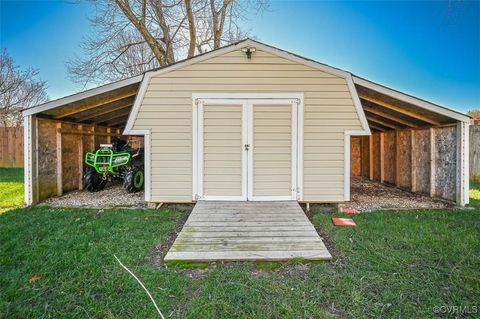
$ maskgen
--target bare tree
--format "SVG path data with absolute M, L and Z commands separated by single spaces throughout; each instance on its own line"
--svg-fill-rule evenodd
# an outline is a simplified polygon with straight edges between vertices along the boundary
M 199 54 L 246 37 L 247 33 L 241 26 L 242 21 L 266 8 L 269 0 L 89 0 L 96 7 L 96 15 L 89 20 L 95 31 L 94 36 L 84 39 L 82 46 L 85 56 L 72 59 L 67 64 L 72 80 L 85 85 L 92 83 L 100 84 L 140 74 L 150 69 L 168 65 L 183 58 Z
M 22 109 L 30 107 L 47 101 L 48 99 L 46 92 L 46 82 L 41 80 L 37 79 L 38 74 L 38 70 L 32 69 L 20 70 L 18 66 L 14 64 L 14 62 L 5 49 L 0 49 L 0 126 L 8 127 L 9 126 L 18 126 L 22 124 Z
M 478 109 L 474 109 L 467 111 L 467 115 L 474 119 L 476 119 L 480 120 L 480 108 Z

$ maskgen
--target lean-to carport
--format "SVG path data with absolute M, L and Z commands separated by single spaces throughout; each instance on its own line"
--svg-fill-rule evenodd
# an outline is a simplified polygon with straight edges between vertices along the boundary
M 102 143 L 110 143 L 112 136 L 121 136 L 135 98 L 142 77 L 138 76 L 106 85 L 56 100 L 24 110 L 25 124 L 24 132 L 25 202 L 30 204 L 77 189 L 82 189 L 83 159 L 85 152 L 94 150 Z M 144 137 L 139 137 L 132 142 L 142 145 Z
M 468 160 L 469 117 L 462 114 L 377 84 L 358 77 L 353 77 L 372 135 L 361 137 L 352 137 L 351 144 L 351 175 L 360 176 L 415 192 L 419 192 L 453 201 L 462 206 L 468 203 Z

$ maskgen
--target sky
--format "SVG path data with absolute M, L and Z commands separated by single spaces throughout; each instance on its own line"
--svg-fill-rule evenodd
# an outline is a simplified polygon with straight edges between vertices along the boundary
M 380 1 L 281 1 L 271 0 L 269 9 L 258 15 L 253 15 L 242 23 L 252 36 L 263 42 L 348 71 L 354 74 L 447 107 L 464 112 L 470 109 L 480 109 L 480 1 Z M 90 3 L 82 1 L 37 1 L 0 0 L 0 47 L 5 48 L 19 66 L 38 69 L 40 78 L 47 81 L 49 98 L 55 99 L 78 91 L 82 88 L 69 79 L 65 63 L 75 55 L 82 55 L 81 40 L 95 31 L 89 26 L 88 16 L 92 16 L 94 9 Z

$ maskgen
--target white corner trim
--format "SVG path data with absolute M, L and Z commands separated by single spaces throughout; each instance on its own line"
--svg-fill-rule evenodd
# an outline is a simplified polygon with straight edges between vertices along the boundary
M 85 91 L 71 95 L 55 100 L 26 109 L 22 112 L 23 116 L 33 115 L 38 113 L 52 109 L 57 107 L 71 103 L 87 98 L 110 91 L 141 82 L 143 75 L 133 77 L 108 84 L 100 86 L 96 88 Z
M 198 107 L 197 100 L 192 98 L 192 158 L 193 162 L 192 163 L 192 200 L 195 201 L 198 199 L 197 196 L 199 194 L 198 189 L 198 174 L 199 176 L 198 169 L 199 171 L 198 162 L 199 162 L 198 155 L 198 115 Z
M 150 80 L 151 76 L 148 72 L 144 74 L 144 75 L 137 94 L 135 98 L 134 103 L 130 112 L 126 125 L 124 129 L 123 135 L 133 135 L 133 125 L 138 115 L 143 98 L 147 90 Z
M 24 201 L 26 205 L 31 205 L 33 202 L 33 190 L 32 167 L 32 158 L 31 149 L 32 129 L 31 131 L 32 123 L 32 115 L 27 115 L 29 116 L 24 116 Z
M 297 103 L 297 172 L 296 177 L 297 175 L 297 200 L 301 201 L 303 200 L 304 180 L 304 97 L 302 93 L 302 96 Z
M 346 78 L 348 86 L 350 90 L 355 107 L 361 123 L 362 129 L 363 127 L 364 134 L 360 134 L 363 135 L 370 135 L 371 133 L 362 105 L 351 74 L 348 74 L 347 78 Z
M 346 134 L 344 136 L 344 169 L 345 167 L 344 174 L 344 200 L 346 201 L 350 201 L 350 186 L 351 188 L 350 181 L 350 135 Z
M 144 134 L 144 191 L 145 202 L 150 202 L 151 200 L 151 187 L 152 189 L 151 180 L 151 135 L 149 130 L 148 133 Z
M 350 186 L 351 188 L 350 167 L 351 163 L 350 160 L 350 151 L 351 153 L 350 144 L 350 140 L 351 136 L 366 136 L 371 135 L 370 131 L 367 132 L 363 130 L 345 130 L 344 133 L 344 201 L 350 201 Z
M 130 130 L 129 135 L 144 135 L 144 197 L 147 202 L 151 201 L 151 134 L 150 130 Z
M 434 104 L 420 99 L 401 92 L 397 91 L 376 83 L 360 78 L 356 76 L 353 76 L 353 82 L 359 85 L 389 96 L 407 103 L 409 103 L 432 112 L 440 114 L 462 122 L 469 122 L 470 118 L 466 115 Z

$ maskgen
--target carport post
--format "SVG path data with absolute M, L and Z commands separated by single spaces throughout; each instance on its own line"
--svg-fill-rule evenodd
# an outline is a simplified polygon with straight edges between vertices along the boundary
M 457 127 L 457 158 L 457 192 L 456 201 L 459 206 L 467 206 L 469 203 L 469 122 L 457 122 L 456 129 Z
M 34 159 L 35 155 L 34 151 L 36 150 L 35 143 L 35 124 L 36 120 L 34 115 L 28 115 L 24 117 L 24 203 L 27 205 L 33 205 L 36 201 L 36 193 L 35 195 L 36 188 L 34 188 L 35 181 L 34 177 L 35 173 Z

